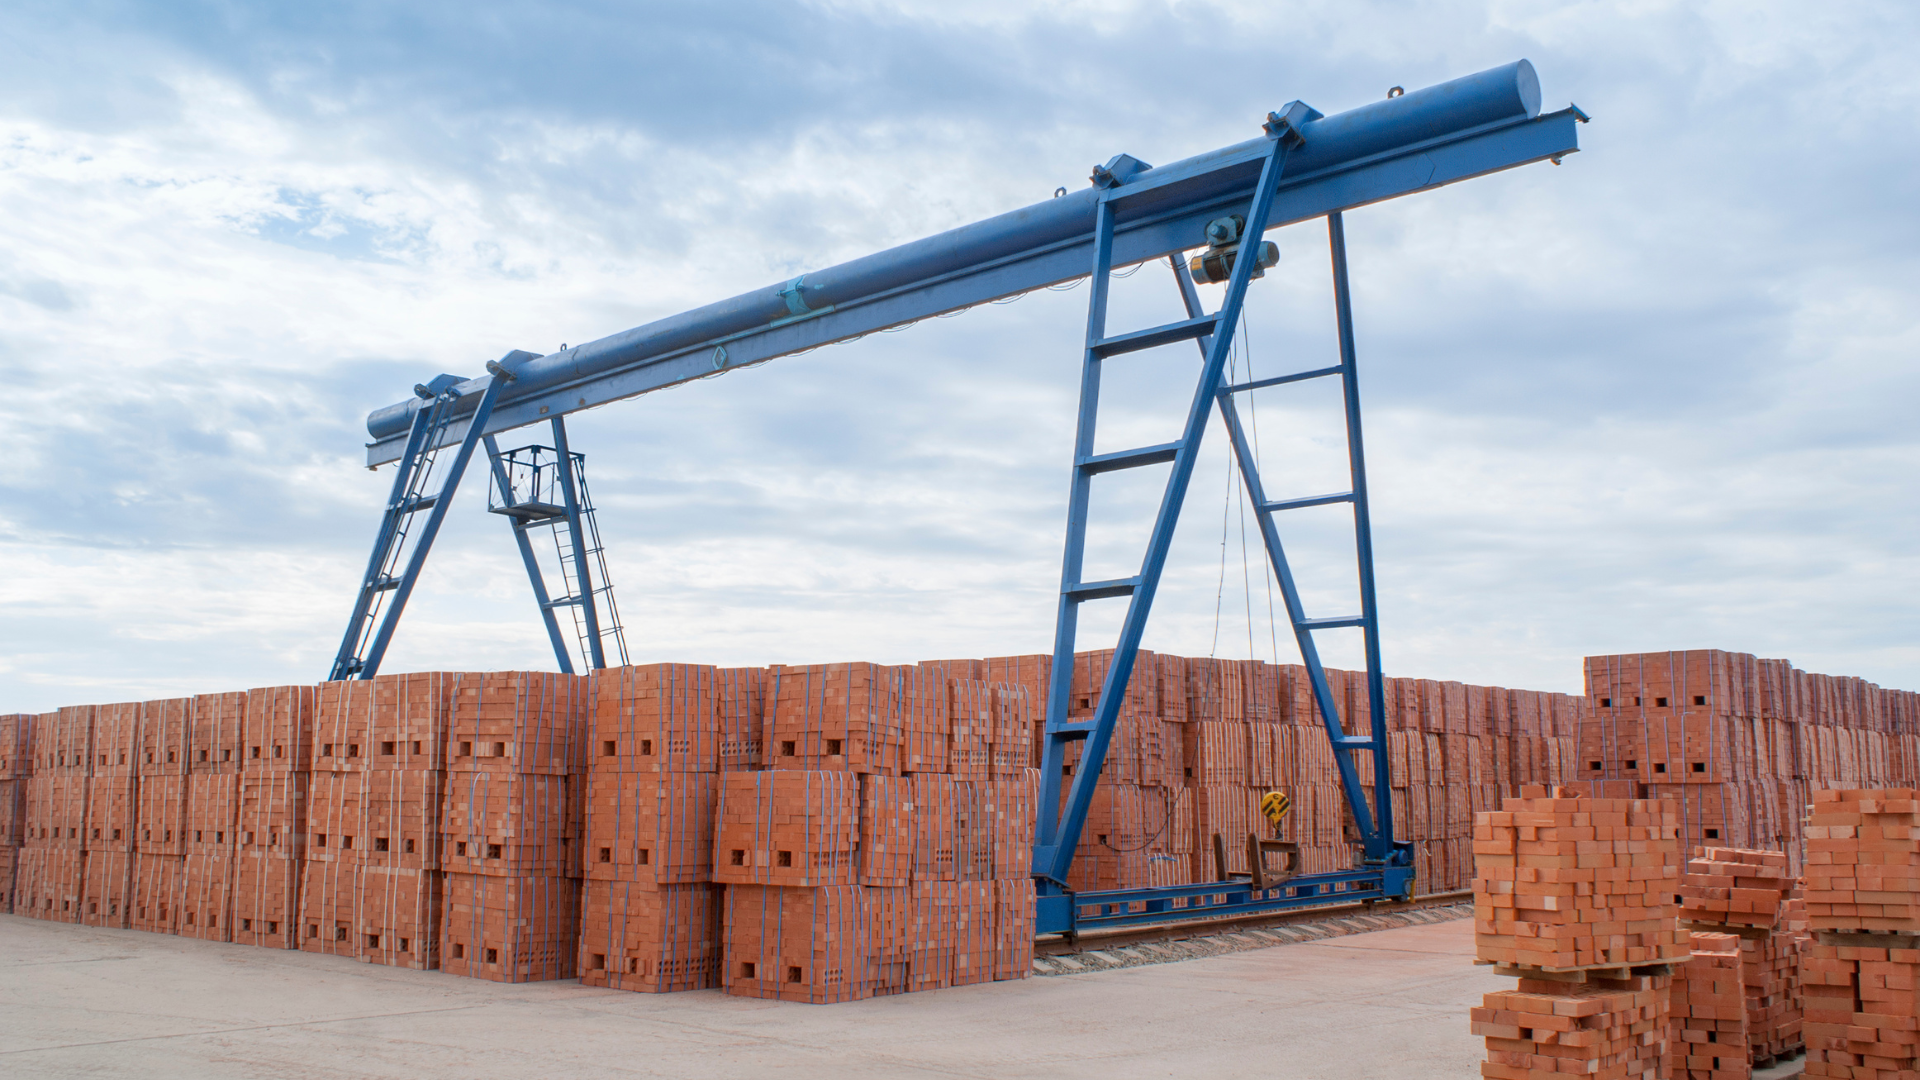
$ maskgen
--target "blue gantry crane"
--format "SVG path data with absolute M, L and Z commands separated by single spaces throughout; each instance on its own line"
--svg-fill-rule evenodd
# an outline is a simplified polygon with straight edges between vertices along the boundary
M 1021 209 L 547 355 L 510 351 L 472 380 L 443 374 L 369 417 L 368 466 L 398 463 L 393 489 L 332 678 L 372 678 L 475 445 L 485 441 L 496 481 L 491 509 L 510 518 L 562 669 L 570 670 L 554 609 L 571 608 L 585 664 L 602 666 L 606 635 L 619 633 L 577 456 L 567 448 L 562 418 L 569 413 L 1026 292 L 1091 278 L 1059 597 L 1033 868 L 1040 934 L 1215 917 L 1412 895 L 1410 845 L 1394 839 L 1369 514 L 1343 213 L 1363 205 L 1577 152 L 1578 107 L 1542 114 L 1535 70 L 1524 60 L 1329 116 L 1296 101 L 1268 114 L 1258 138 L 1156 168 L 1123 153 L 1093 170 L 1089 187 Z M 1249 874 L 1194 885 L 1075 893 L 1068 884 L 1072 861 L 1117 721 L 1204 434 L 1215 411 L 1221 415 L 1334 755 L 1360 853 L 1355 867 L 1334 873 L 1268 875 L 1256 842 Z M 1338 362 L 1247 382 L 1228 382 L 1228 353 L 1250 286 L 1276 258 L 1266 230 L 1321 217 L 1328 222 Z M 1339 380 L 1347 439 L 1348 489 L 1304 498 L 1271 498 L 1236 403 L 1244 393 L 1319 379 Z M 1200 353 L 1196 385 L 1180 431 L 1168 442 L 1096 454 L 1102 368 L 1107 359 L 1191 341 Z M 1291 510 L 1342 503 L 1352 508 L 1358 612 L 1307 613 L 1283 544 L 1281 522 Z M 1165 466 L 1164 491 L 1136 573 L 1118 579 L 1083 579 L 1093 481 L 1106 474 Z M 1171 265 L 1187 317 L 1164 325 L 1118 331 L 1108 325 L 1109 282 L 1115 271 L 1163 259 Z M 1126 608 L 1101 686 L 1086 716 L 1069 707 L 1079 616 L 1084 604 L 1125 600 Z M 1370 715 L 1344 716 L 1323 671 L 1316 634 L 1357 629 L 1362 634 Z M 546 588 L 526 534 L 534 522 L 552 527 L 561 551 L 560 596 Z M 545 420 L 555 444 L 501 454 L 494 436 Z M 1225 285 L 1218 307 L 1207 312 L 1196 285 Z M 1070 743 L 1084 741 L 1077 768 L 1066 765 Z M 451 448 L 453 463 L 440 470 L 437 454 Z

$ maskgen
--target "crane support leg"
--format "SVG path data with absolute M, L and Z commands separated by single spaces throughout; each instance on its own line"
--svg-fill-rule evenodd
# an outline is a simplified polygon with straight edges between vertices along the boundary
M 415 389 L 424 404 L 415 412 L 404 453 L 398 460 L 391 492 L 346 632 L 330 671 L 329 681 L 374 678 L 466 467 L 502 389 L 514 377 L 496 362 L 488 364 L 490 376 L 449 464 L 443 472 L 435 469 L 455 417 L 455 404 L 473 384 L 445 374 Z M 427 515 L 415 536 L 414 529 L 416 515 Z M 428 485 L 438 479 L 438 489 L 428 492 Z
M 1260 273 L 1263 229 L 1249 229 L 1240 241 L 1220 310 L 1209 317 L 1176 257 L 1173 262 L 1189 317 L 1181 323 L 1110 337 L 1105 330 L 1114 198 L 1105 197 L 1097 207 L 1092 288 L 1052 674 L 1033 868 L 1038 894 L 1037 932 L 1070 934 L 1086 928 L 1256 913 L 1261 911 L 1411 895 L 1410 846 L 1393 841 L 1390 787 L 1355 362 L 1341 220 L 1330 214 L 1341 363 L 1330 368 L 1235 385 L 1223 381 L 1227 357 L 1251 279 Z M 1362 865 L 1354 870 L 1269 880 L 1259 873 L 1189 886 L 1074 893 L 1067 882 L 1073 858 L 1122 704 L 1205 426 L 1218 407 L 1248 489 L 1330 740 L 1362 849 Z M 1268 500 L 1235 400 L 1236 395 L 1284 383 L 1334 375 L 1342 378 L 1352 490 L 1337 495 L 1280 501 Z M 1203 356 L 1199 382 L 1180 441 L 1116 453 L 1094 454 L 1101 362 L 1110 355 L 1185 339 L 1195 340 Z M 1305 615 L 1274 517 L 1285 510 L 1340 502 L 1354 504 L 1361 614 L 1317 619 Z M 1099 473 L 1168 462 L 1173 466 L 1139 573 L 1130 579 L 1082 581 L 1091 480 Z M 1083 602 L 1122 596 L 1131 601 L 1090 717 L 1070 716 L 1078 609 Z M 1369 710 L 1367 733 L 1348 735 L 1321 663 L 1314 633 L 1339 628 L 1360 628 L 1365 636 Z M 1298 129 L 1277 113 L 1268 123 L 1274 141 L 1246 221 L 1262 222 Z M 1371 775 L 1363 779 L 1354 761 L 1353 750 L 1370 750 Z M 1077 769 L 1068 770 L 1066 749 L 1074 740 L 1085 740 Z

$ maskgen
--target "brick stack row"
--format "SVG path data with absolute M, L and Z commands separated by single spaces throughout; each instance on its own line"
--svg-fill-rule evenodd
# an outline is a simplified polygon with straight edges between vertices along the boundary
M 94 705 L 66 707 L 37 716 L 32 725 L 30 774 L 23 782 L 21 842 L 17 857 L 14 912 L 49 921 L 79 923 L 85 910 L 89 796 L 93 767 Z
M 264 947 L 286 949 L 298 947 L 299 898 L 308 833 L 308 809 L 317 689 L 311 685 L 251 689 L 245 696 L 245 711 L 237 743 L 240 748 L 238 812 L 232 890 L 232 941 Z
M 1520 979 L 1515 991 L 1490 993 L 1472 1015 L 1474 1032 L 1486 1038 L 1487 1053 L 1481 1075 L 1509 1080 L 1556 1080 L 1566 1074 L 1638 1078 L 1659 1076 L 1669 1031 L 1670 964 L 1687 958 L 1686 936 L 1675 920 L 1680 861 L 1675 814 L 1668 803 L 1571 797 L 1571 790 L 1534 787 L 1475 819 L 1476 958 Z
M 444 885 L 441 816 L 446 777 L 447 741 L 453 696 L 461 678 L 451 673 L 428 672 L 320 684 L 314 706 L 304 859 L 297 920 L 297 947 L 305 951 L 422 970 L 440 966 L 440 932 Z
M 1035 914 L 1029 868 L 1038 774 L 1028 766 L 1033 746 L 1033 703 L 1024 685 L 986 682 L 979 662 L 951 660 L 901 668 L 859 663 L 771 669 L 766 676 L 765 771 L 730 771 L 720 776 L 712 830 L 712 878 L 721 888 L 719 983 L 732 995 L 821 1003 L 1028 976 Z
M 1681 808 L 1684 840 L 1691 846 L 1725 846 L 1786 851 L 1792 874 L 1800 873 L 1801 817 L 1811 792 L 1823 788 L 1910 785 L 1920 782 L 1920 694 L 1883 689 L 1859 679 L 1807 673 L 1787 662 L 1716 649 L 1586 657 L 1586 690 L 1593 707 L 1580 728 L 1578 777 L 1595 782 L 1595 794 L 1673 799 Z
M 1779 852 L 1714 847 L 1696 850 L 1682 877 L 1678 893 L 1684 924 L 1692 930 L 1694 958 L 1677 969 L 1668 1074 L 1681 1080 L 1720 1080 L 1751 1075 L 1751 1069 L 1797 1050 L 1801 1044 L 1798 982 L 1799 940 L 1786 926 L 1792 881 L 1786 877 L 1787 856 Z
M 453 690 L 439 844 L 444 869 L 440 968 L 451 973 L 501 982 L 540 981 L 575 977 L 579 944 L 583 862 L 588 678 L 534 671 L 462 675 Z
M 0 714 L 0 913 L 10 913 L 14 910 L 19 852 L 25 836 L 26 782 L 32 774 L 33 749 L 32 744 L 33 728 L 37 717 L 32 714 Z
M 1315 873 L 1351 866 L 1350 815 L 1312 685 L 1303 666 L 1173 656 L 1142 651 L 1136 661 L 1073 866 L 1076 889 L 1182 885 L 1247 871 L 1245 836 L 1270 833 L 1257 810 L 1260 796 L 1275 790 L 1287 792 L 1293 808 L 1278 837 L 1301 845 L 1302 869 Z M 1396 838 L 1413 841 L 1417 888 L 1426 893 L 1465 889 L 1472 879 L 1471 834 L 1473 816 L 1530 784 L 1556 785 L 1574 778 L 1574 738 L 1585 710 L 1584 699 L 1566 695 L 1396 677 L 1382 682 Z M 1327 669 L 1328 685 L 1343 730 L 1359 733 L 1369 721 L 1370 697 L 1365 673 Z M 1111 653 L 1078 654 L 1068 704 L 1072 717 L 1090 716 L 1099 703 Z M 987 659 L 981 663 L 1027 685 L 1035 701 L 1045 705 L 1049 657 Z M 1354 761 L 1363 784 L 1371 786 L 1372 764 L 1364 751 Z M 1068 777 L 1078 766 L 1079 744 L 1070 744 L 1066 758 Z M 1214 835 L 1222 837 L 1226 866 L 1216 866 Z M 1045 743 L 1037 737 L 1034 764 Z
M 1920 1077 L 1920 1035 L 1916 1035 L 1916 1017 L 1920 1017 L 1920 859 L 1920 790 L 1906 789 L 1844 789 L 1815 791 L 1806 824 L 1806 905 L 1815 940 L 1807 946 L 1802 968 L 1808 1077 Z
M 585 869 L 577 966 L 582 983 L 638 992 L 666 992 L 717 987 L 719 976 L 719 890 L 713 883 L 714 821 L 720 772 L 757 769 L 762 753 L 762 707 L 758 669 L 721 670 L 702 665 L 661 664 L 605 670 L 594 677 L 586 745 Z

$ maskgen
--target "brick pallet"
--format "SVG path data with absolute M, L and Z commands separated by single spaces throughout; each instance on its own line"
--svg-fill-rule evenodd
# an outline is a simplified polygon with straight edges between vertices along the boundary
M 1671 963 L 1687 959 L 1686 937 L 1675 918 L 1680 859 L 1672 807 L 1659 803 L 1574 797 L 1571 788 L 1528 787 L 1498 810 L 1478 814 L 1474 832 L 1477 961 L 1520 979 L 1516 991 L 1491 993 L 1472 1014 L 1473 1030 L 1487 1040 L 1482 1076 L 1504 1080 L 1545 1080 L 1571 1073 L 1590 1076 L 1648 1078 L 1660 1075 L 1670 1026 Z M 1736 968 L 1734 1000 L 1741 1000 Z
M 448 973 L 503 982 L 539 981 L 575 977 L 580 952 L 582 849 L 585 842 L 584 806 L 576 813 L 575 802 L 584 796 L 590 680 L 534 671 L 462 675 L 453 693 L 448 768 L 440 812 L 440 850 L 444 873 L 439 966 Z
M 1920 780 L 1920 698 L 1911 692 L 1886 690 L 1857 679 L 1806 673 L 1785 662 L 1716 650 L 1587 657 L 1586 690 L 1592 709 L 1580 727 L 1578 773 L 1580 779 L 1627 786 L 1626 795 L 1673 799 L 1680 807 L 1683 838 L 1688 846 L 1728 846 L 1786 851 L 1791 875 L 1801 872 L 1802 809 L 1818 789 L 1910 785 Z
M 1895 1078 L 1920 1076 L 1920 1036 L 1916 1036 L 1916 1017 L 1920 1015 L 1920 925 L 1914 922 L 1913 874 L 1920 863 L 1920 790 L 1906 789 L 1816 791 L 1807 822 L 1807 911 L 1815 935 L 1802 960 L 1808 1076 Z
M 584 821 L 585 837 L 576 968 L 583 983 L 637 992 L 665 992 L 708 988 L 719 985 L 719 889 L 711 884 L 720 770 L 757 769 L 761 755 L 761 682 L 743 669 L 723 671 L 700 665 L 662 664 L 612 669 L 595 674 L 587 723 Z

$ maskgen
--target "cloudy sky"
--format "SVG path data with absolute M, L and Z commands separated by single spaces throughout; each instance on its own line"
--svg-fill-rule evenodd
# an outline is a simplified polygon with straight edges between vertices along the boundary
M 0 474 L 0 711 L 321 679 L 340 638 L 391 474 L 363 468 L 364 417 L 439 371 L 469 376 L 512 347 L 544 353 L 1045 198 L 1121 150 L 1160 164 L 1256 136 L 1264 111 L 1298 97 L 1328 114 L 1526 56 L 1538 68 L 1548 109 L 1576 102 L 1594 116 L 1577 155 L 1360 211 L 1348 216 L 1387 665 L 1391 673 L 1577 692 L 1583 654 L 1709 646 L 1791 658 L 1806 668 L 1920 688 L 1920 373 L 1920 207 L 1920 16 L 1910 4 L 1659 3 L 739 2 L 723 4 L 16 3 L 0 9 L 0 368 L 9 457 Z M 817 351 L 575 416 L 633 657 L 733 664 L 988 655 L 1050 649 L 1085 286 Z M 513 545 L 475 467 L 454 508 L 384 670 L 552 666 Z M 1292 659 L 1215 430 L 1201 464 L 1146 643 L 1185 654 Z M 1250 300 L 1243 361 L 1264 374 L 1327 362 L 1334 345 L 1324 226 L 1280 230 L 1283 260 Z M 1333 399 L 1297 389 L 1257 401 L 1269 484 L 1290 494 L 1336 489 L 1338 428 Z M 1168 439 L 1195 368 L 1184 352 L 1114 376 L 1106 422 L 1116 438 Z M 1299 564 L 1316 614 L 1348 607 L 1352 572 L 1332 516 L 1299 521 Z M 1152 493 L 1116 484 L 1102 503 L 1092 559 L 1118 573 L 1136 558 Z M 1170 274 L 1150 265 L 1118 290 L 1116 325 L 1147 325 L 1174 302 Z M 1101 645 L 1112 619 L 1090 618 L 1082 647 Z

